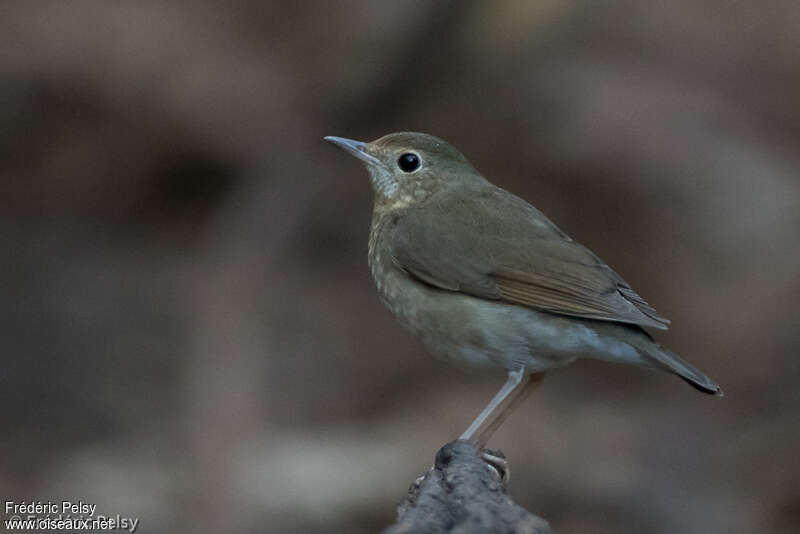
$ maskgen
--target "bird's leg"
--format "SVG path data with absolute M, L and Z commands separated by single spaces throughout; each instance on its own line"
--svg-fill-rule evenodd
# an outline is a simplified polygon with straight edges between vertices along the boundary
M 475 444 L 479 449 L 483 448 L 493 434 L 521 402 L 532 392 L 542 379 L 543 373 L 527 374 L 523 366 L 518 369 L 508 372 L 508 378 L 506 382 L 487 406 L 460 437 Z

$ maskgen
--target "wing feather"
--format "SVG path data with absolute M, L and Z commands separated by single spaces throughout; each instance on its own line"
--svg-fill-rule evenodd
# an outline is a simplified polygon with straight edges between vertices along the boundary
M 632 289 L 621 277 L 593 253 L 567 236 L 540 212 L 521 199 L 499 188 L 483 185 L 479 188 L 464 188 L 435 196 L 423 207 L 406 209 L 395 215 L 386 235 L 394 262 L 402 269 L 425 283 L 444 290 L 455 291 L 486 299 L 499 300 L 557 314 L 635 324 L 666 329 L 669 322 Z

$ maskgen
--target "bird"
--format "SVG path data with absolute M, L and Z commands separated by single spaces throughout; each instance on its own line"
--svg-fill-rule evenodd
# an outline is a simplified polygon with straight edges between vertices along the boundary
M 462 153 L 441 138 L 418 132 L 397 132 L 367 143 L 331 135 L 323 138 L 362 161 L 369 173 L 374 199 L 368 250 L 369 267 L 381 299 L 403 326 L 419 337 L 429 353 L 460 366 L 504 370 L 507 381 L 460 437 L 482 448 L 503 422 L 540 382 L 545 372 L 585 358 L 647 366 L 672 373 L 702 392 L 722 396 L 720 386 L 685 360 L 657 343 L 645 328 L 666 330 L 670 322 L 646 302 L 625 280 L 595 254 L 567 235 L 539 210 L 521 198 L 489 182 Z

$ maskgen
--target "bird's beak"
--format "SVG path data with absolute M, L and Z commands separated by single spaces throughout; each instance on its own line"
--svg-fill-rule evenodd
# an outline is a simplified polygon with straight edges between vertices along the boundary
M 367 164 L 371 164 L 383 166 L 382 162 L 371 154 L 366 143 L 341 137 L 331 136 L 325 136 L 324 140 L 328 141 L 365 162 Z

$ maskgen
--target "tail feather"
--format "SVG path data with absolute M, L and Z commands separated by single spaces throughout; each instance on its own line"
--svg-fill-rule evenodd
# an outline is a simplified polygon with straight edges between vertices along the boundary
M 653 346 L 648 348 L 645 352 L 646 356 L 654 360 L 658 365 L 675 374 L 697 389 L 703 392 L 719 396 L 723 396 L 723 392 L 719 385 L 693 366 L 674 353 L 665 348 L 653 343 Z

